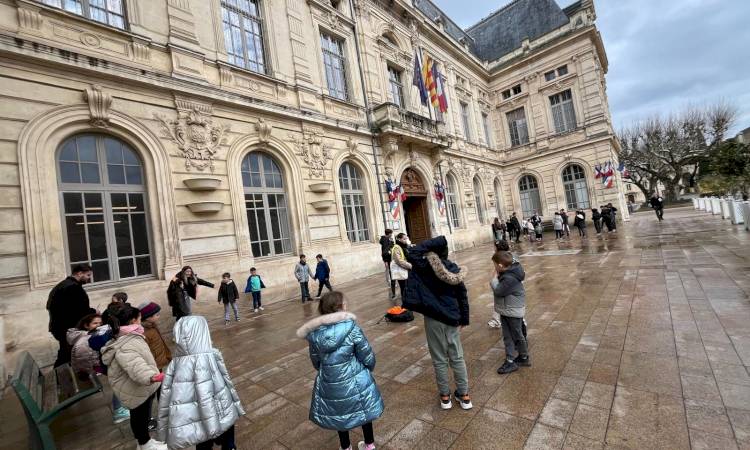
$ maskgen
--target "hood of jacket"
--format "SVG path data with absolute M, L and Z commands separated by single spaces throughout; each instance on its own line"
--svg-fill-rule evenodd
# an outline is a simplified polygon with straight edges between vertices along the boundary
M 141 339 L 146 340 L 143 336 L 136 334 L 127 334 L 125 335 L 110 339 L 101 350 L 102 360 L 103 363 L 108 366 L 112 365 L 116 352 L 128 344 L 131 339 Z
M 201 316 L 186 316 L 176 322 L 173 331 L 174 341 L 176 345 L 175 356 L 183 356 L 202 353 L 209 353 L 213 352 L 212 342 L 207 322 L 205 318 Z
M 511 265 L 508 269 L 503 272 L 504 275 L 510 276 L 516 278 L 521 283 L 525 278 L 525 273 L 521 265 L 515 259 Z
M 296 334 L 300 338 L 306 338 L 310 341 L 315 343 L 320 350 L 325 353 L 330 353 L 338 348 L 354 327 L 356 316 L 350 312 L 343 311 L 322 315 L 307 322 L 298 329 Z
M 78 338 L 79 338 L 88 334 L 88 331 L 84 330 L 80 330 L 75 328 L 71 328 L 67 330 L 66 337 L 68 344 L 73 345 L 74 345 Z
M 431 252 L 435 253 L 442 259 L 446 259 L 449 253 L 447 239 L 443 236 L 438 236 L 438 237 L 426 240 L 409 249 L 409 255 L 415 258 L 419 258 L 425 256 L 426 253 Z
M 425 258 L 435 274 L 441 281 L 454 286 L 463 282 L 466 275 L 466 271 L 461 269 L 458 265 L 451 261 L 446 259 L 441 259 L 435 252 L 429 252 L 425 254 Z

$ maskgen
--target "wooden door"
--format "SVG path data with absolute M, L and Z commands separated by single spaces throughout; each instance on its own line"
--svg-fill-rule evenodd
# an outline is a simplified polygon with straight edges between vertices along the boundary
M 430 238 L 426 197 L 413 197 L 406 200 L 404 206 L 404 211 L 405 215 L 407 232 L 413 243 L 419 243 Z

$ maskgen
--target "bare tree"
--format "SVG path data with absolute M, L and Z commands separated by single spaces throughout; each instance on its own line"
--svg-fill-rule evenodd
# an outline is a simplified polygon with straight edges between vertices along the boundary
M 693 185 L 699 169 L 699 162 L 714 148 L 722 142 L 737 113 L 734 106 L 723 101 L 703 108 L 689 107 L 678 113 L 665 118 L 658 116 L 653 117 L 624 129 L 618 133 L 622 149 L 620 157 L 625 163 L 631 173 L 631 178 L 647 197 L 655 188 L 657 182 L 663 183 L 666 189 L 663 195 L 670 201 L 676 200 L 686 184 Z

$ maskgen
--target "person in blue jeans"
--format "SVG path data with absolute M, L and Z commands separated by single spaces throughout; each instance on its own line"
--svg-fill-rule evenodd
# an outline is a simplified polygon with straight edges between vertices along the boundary
M 299 261 L 296 265 L 294 270 L 294 274 L 300 285 L 301 293 L 301 298 L 303 305 L 306 300 L 311 300 L 308 283 L 310 279 L 314 276 L 310 267 L 306 261 L 306 257 L 304 254 L 300 254 Z
M 313 279 L 317 280 L 319 284 L 318 292 L 316 298 L 318 301 L 321 297 L 322 292 L 324 285 L 330 291 L 332 291 L 332 287 L 329 280 L 331 270 L 329 265 L 327 261 L 323 257 L 321 253 L 316 256 L 317 263 L 315 273 Z
M 246 293 L 251 293 L 253 302 L 253 309 L 256 314 L 260 310 L 265 310 L 262 306 L 261 299 L 261 290 L 266 288 L 260 276 L 258 275 L 255 267 L 250 268 L 250 275 L 247 281 L 246 287 L 244 291 Z

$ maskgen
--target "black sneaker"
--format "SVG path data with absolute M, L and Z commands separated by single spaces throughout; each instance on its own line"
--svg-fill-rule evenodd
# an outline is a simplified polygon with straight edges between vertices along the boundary
M 519 367 L 514 361 L 510 361 L 506 360 L 503 365 L 499 368 L 497 369 L 497 373 L 500 374 L 507 374 L 518 370 L 520 368 Z
M 531 367 L 531 363 L 529 355 L 520 355 L 516 357 L 514 362 L 518 365 L 520 366 Z

